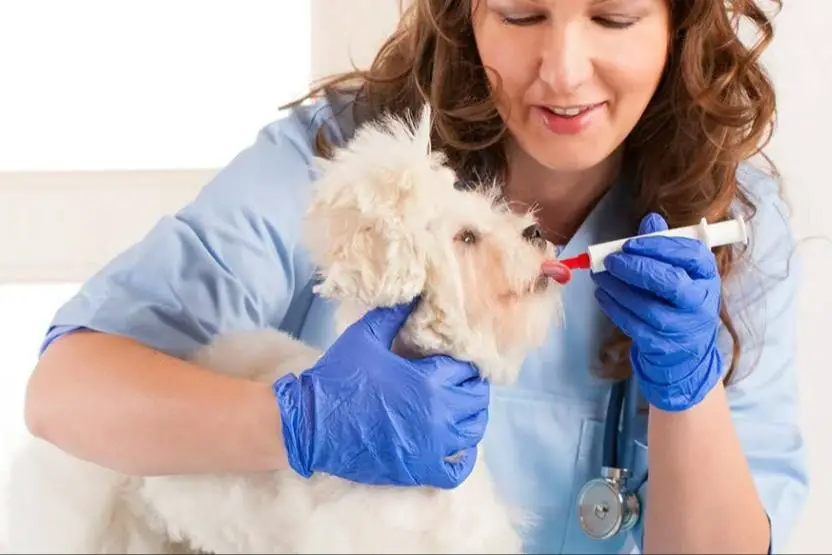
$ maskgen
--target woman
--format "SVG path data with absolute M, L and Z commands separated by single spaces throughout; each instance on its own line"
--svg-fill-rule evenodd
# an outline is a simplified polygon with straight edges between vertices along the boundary
M 323 471 L 362 482 L 457 487 L 467 476 L 484 431 L 471 416 L 488 410 L 489 464 L 506 498 L 539 517 L 525 539 L 528 552 L 618 552 L 629 542 L 648 552 L 761 552 L 781 550 L 806 495 L 806 472 L 796 414 L 794 351 L 795 275 L 790 266 L 791 242 L 775 180 L 745 161 L 765 139 L 775 107 L 774 90 L 756 61 L 773 34 L 767 15 L 749 0 L 729 1 L 731 10 L 712 0 L 416 0 L 368 70 L 333 80 L 312 103 L 296 104 L 207 185 L 198 198 L 100 271 L 56 315 L 28 389 L 26 419 L 32 432 L 76 455 L 129 473 L 248 472 L 290 467 L 304 476 Z M 657 238 L 635 243 L 609 260 L 606 274 L 576 274 L 564 290 L 567 326 L 553 331 L 547 345 L 527 360 L 520 383 L 507 389 L 472 384 L 470 366 L 447 358 L 405 362 L 388 351 L 389 341 L 411 307 L 377 309 L 339 338 L 330 336 L 331 308 L 310 292 L 311 268 L 298 244 L 298 219 L 308 197 L 310 159 L 347 140 L 356 126 L 385 111 L 404 113 L 427 99 L 437 114 L 435 139 L 464 181 L 485 175 L 502 179 L 506 196 L 520 206 L 536 204 L 548 238 L 567 257 L 593 243 L 738 212 L 751 217 L 752 245 L 746 252 L 724 246 L 712 253 L 698 243 Z M 602 428 L 611 381 L 633 374 L 649 411 L 636 419 L 632 484 L 645 510 L 636 528 L 605 541 L 590 540 L 580 530 L 574 505 L 578 488 L 600 473 Z M 181 359 L 220 331 L 269 325 L 279 327 L 329 351 L 322 364 L 271 387 L 213 374 Z M 763 41 L 750 51 L 738 41 L 728 15 L 750 19 L 762 32 Z M 442 455 L 465 448 L 468 456 L 453 464 L 442 463 Z M 547 270 L 559 281 L 570 281 L 568 269 L 556 263 Z

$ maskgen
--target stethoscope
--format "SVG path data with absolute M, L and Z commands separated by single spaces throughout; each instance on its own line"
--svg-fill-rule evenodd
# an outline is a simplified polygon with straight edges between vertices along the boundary
M 604 433 L 603 456 L 601 477 L 588 481 L 579 492 L 577 500 L 579 521 L 584 533 L 591 538 L 601 540 L 608 539 L 621 532 L 630 530 L 639 520 L 641 512 L 641 504 L 636 493 L 627 488 L 627 479 L 633 467 L 633 451 L 634 439 L 632 435 L 633 421 L 636 415 L 638 398 L 635 380 L 628 378 L 613 385 L 610 396 Z M 619 443 L 619 438 L 624 440 Z

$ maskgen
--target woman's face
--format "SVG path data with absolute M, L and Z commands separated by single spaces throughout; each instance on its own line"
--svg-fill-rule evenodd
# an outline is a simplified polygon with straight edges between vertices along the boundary
M 669 14 L 666 0 L 472 0 L 472 13 L 475 38 L 481 59 L 488 72 L 492 88 L 499 86 L 492 72 L 499 74 L 502 89 L 498 107 L 514 139 L 525 152 L 543 166 L 560 171 L 583 170 L 599 164 L 616 150 L 637 123 L 655 91 L 666 63 L 669 37 Z

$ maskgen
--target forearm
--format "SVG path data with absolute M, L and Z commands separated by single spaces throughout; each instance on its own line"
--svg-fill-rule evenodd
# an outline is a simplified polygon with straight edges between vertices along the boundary
M 651 407 L 648 426 L 649 458 L 649 485 L 646 503 L 644 549 L 645 553 L 767 553 L 769 542 L 768 521 L 733 426 L 724 388 L 720 383 L 701 403 L 686 411 L 671 414 Z
M 269 384 L 232 378 L 158 352 L 128 339 L 104 334 L 83 332 L 73 334 L 54 343 L 42 357 L 29 382 L 25 411 L 26 423 L 32 433 L 76 456 L 122 472 L 139 475 L 175 474 L 209 472 L 258 472 L 288 467 L 282 441 L 280 415 Z

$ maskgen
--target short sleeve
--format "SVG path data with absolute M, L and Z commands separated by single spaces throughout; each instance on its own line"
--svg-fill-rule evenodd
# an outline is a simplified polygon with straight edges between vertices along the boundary
M 785 203 L 781 199 L 776 181 L 760 170 L 744 164 L 738 171 L 738 180 L 756 207 L 756 214 L 748 221 L 750 241 L 745 254 L 739 258 L 734 275 L 726 281 L 725 301 L 740 338 L 740 356 L 735 376 L 726 389 L 734 424 L 757 489 L 769 519 L 771 531 L 770 553 L 782 553 L 808 496 L 808 477 L 804 439 L 799 425 L 796 353 L 796 332 L 797 294 L 801 277 L 800 266 L 789 225 Z M 643 548 L 643 518 L 633 533 L 637 547 Z M 647 503 L 648 480 L 638 485 L 640 502 Z M 728 361 L 732 350 L 727 341 L 723 346 Z
M 271 325 L 278 328 L 297 290 L 311 278 L 311 271 L 298 241 L 299 223 L 307 201 L 313 168 L 311 125 L 294 114 L 261 129 L 254 142 L 214 176 L 191 203 L 172 215 L 162 218 L 141 241 L 124 251 L 83 284 L 79 292 L 58 310 L 49 328 L 41 352 L 58 337 L 73 330 L 85 328 L 125 336 L 172 355 L 183 356 L 225 330 L 243 330 Z
M 726 389 L 735 426 L 758 491 L 769 518 L 771 529 L 770 553 L 783 553 L 808 495 L 808 475 L 804 439 L 799 420 L 798 370 L 796 361 L 797 349 L 797 297 L 802 277 L 800 260 L 790 228 L 786 204 L 781 198 L 778 182 L 751 165 L 743 165 L 738 174 L 739 180 L 757 207 L 757 212 L 750 222 L 750 243 L 747 254 L 739 261 L 737 277 L 727 283 L 727 307 L 732 312 L 741 340 L 741 352 L 734 382 Z

